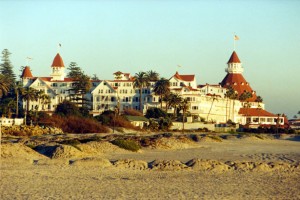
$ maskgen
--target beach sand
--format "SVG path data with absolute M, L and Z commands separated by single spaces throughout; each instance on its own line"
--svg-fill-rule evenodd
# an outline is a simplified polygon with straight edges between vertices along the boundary
M 0 199 L 7 199 L 300 199 L 300 169 L 299 165 L 300 159 L 300 142 L 278 139 L 266 139 L 262 140 L 254 137 L 248 137 L 239 139 L 227 139 L 220 142 L 205 140 L 199 142 L 179 144 L 174 143 L 172 148 L 161 147 L 151 148 L 144 148 L 138 152 L 127 151 L 106 143 L 98 144 L 94 142 L 85 144 L 84 150 L 77 154 L 67 148 L 56 158 L 48 158 L 21 144 L 2 144 Z

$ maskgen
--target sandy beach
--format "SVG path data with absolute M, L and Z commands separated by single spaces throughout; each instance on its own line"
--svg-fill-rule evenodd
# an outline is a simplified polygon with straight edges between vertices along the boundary
M 290 137 L 278 139 L 266 138 L 262 139 L 254 136 L 240 138 L 230 137 L 221 141 L 204 139 L 197 142 L 170 138 L 162 138 L 159 144 L 154 147 L 143 148 L 137 152 L 133 152 L 122 149 L 105 141 L 80 144 L 80 150 L 70 146 L 62 148 L 51 158 L 33 150 L 21 143 L 3 143 L 1 159 L 1 199 L 300 199 L 300 185 L 299 181 L 300 175 L 300 142 Z

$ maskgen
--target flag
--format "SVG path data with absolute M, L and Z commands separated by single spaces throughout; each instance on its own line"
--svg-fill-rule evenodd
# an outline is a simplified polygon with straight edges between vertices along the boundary
M 59 47 L 61 47 L 61 43 L 59 43 Z
M 25 58 L 28 60 L 32 60 L 34 58 L 29 57 Z
M 234 40 L 239 40 L 239 38 L 236 34 L 234 37 Z

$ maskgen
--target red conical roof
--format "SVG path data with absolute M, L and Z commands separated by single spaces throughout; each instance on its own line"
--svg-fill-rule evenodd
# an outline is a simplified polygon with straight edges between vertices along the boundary
M 222 87 L 227 88 L 231 87 L 238 93 L 238 97 L 239 96 L 246 91 L 246 92 L 250 92 L 252 95 L 252 97 L 248 99 L 248 101 L 253 102 L 255 101 L 257 97 L 255 92 L 252 89 L 249 84 L 245 79 L 242 74 L 240 74 L 228 73 L 225 77 L 220 84 L 221 84 Z
M 52 64 L 51 67 L 65 67 L 64 64 L 63 60 L 59 54 L 58 52 L 54 59 Z
M 23 69 L 22 73 L 21 78 L 31 78 L 34 76 L 32 74 L 29 66 L 27 66 Z
M 227 65 L 229 63 L 241 63 L 236 52 L 234 50 L 228 62 L 227 61 Z

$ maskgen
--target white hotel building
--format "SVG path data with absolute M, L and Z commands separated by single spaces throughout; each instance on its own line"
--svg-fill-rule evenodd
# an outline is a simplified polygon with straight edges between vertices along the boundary
M 221 83 L 213 85 L 208 84 L 202 85 L 198 85 L 196 81 L 195 75 L 182 75 L 177 72 L 169 79 L 171 92 L 180 94 L 184 98 L 188 100 L 188 113 L 193 117 L 193 121 L 198 121 L 202 118 L 209 122 L 224 123 L 229 119 L 236 123 L 245 124 L 247 123 L 256 126 L 263 124 L 277 125 L 278 116 L 264 110 L 265 104 L 255 102 L 256 98 L 256 94 L 242 75 L 243 71 L 242 65 L 235 51 L 234 50 L 228 62 L 228 66 L 226 69 L 227 74 Z M 139 89 L 133 87 L 134 78 L 128 73 L 116 72 L 113 80 L 107 80 L 91 81 L 92 87 L 86 98 L 91 100 L 90 104 L 91 114 L 95 116 L 100 114 L 106 110 L 114 110 L 117 105 L 121 112 L 125 109 L 131 108 L 135 109 L 139 109 Z M 29 110 L 35 109 L 40 111 L 44 111 L 51 114 L 55 109 L 58 104 L 65 100 L 70 100 L 70 90 L 74 82 L 72 79 L 65 77 L 65 68 L 63 60 L 59 53 L 55 57 L 51 66 L 52 72 L 49 77 L 36 77 L 32 75 L 30 67 L 26 66 L 23 71 L 21 77 L 24 87 L 31 87 L 40 91 L 44 91 L 51 99 L 46 105 L 41 106 L 41 102 L 37 101 L 31 101 L 29 105 Z M 144 114 L 149 107 L 160 107 L 159 97 L 153 93 L 153 87 L 155 83 L 151 82 L 149 87 L 145 87 L 142 92 L 143 108 Z M 232 100 L 225 97 L 225 93 L 230 86 L 240 95 L 245 91 L 251 92 L 252 96 L 246 109 L 244 102 L 237 100 Z M 279 117 L 279 124 L 283 125 L 284 121 L 283 117 Z M 173 108 L 169 108 L 168 112 L 173 113 Z M 27 104 L 23 101 L 24 109 Z

